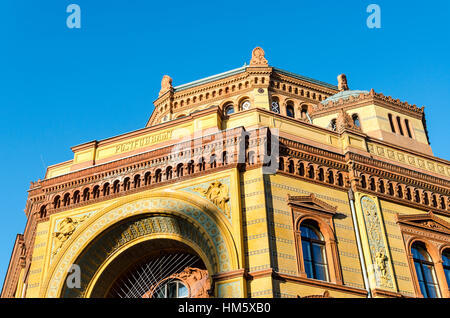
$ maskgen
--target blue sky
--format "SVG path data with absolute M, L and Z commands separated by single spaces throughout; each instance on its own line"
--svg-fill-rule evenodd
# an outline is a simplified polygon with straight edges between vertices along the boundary
M 0 106 L 3 113 L 0 117 L 1 148 L 0 165 L 3 169 L 2 206 L 0 228 L 0 281 L 4 278 L 16 233 L 22 233 L 25 225 L 24 209 L 30 181 L 43 178 L 46 166 L 72 159 L 70 147 L 95 139 L 99 140 L 143 127 L 151 114 L 163 74 L 169 74 L 177 85 L 235 68 L 249 62 L 252 48 L 263 46 L 270 64 L 286 70 L 334 84 L 339 73 L 346 73 L 351 89 L 371 89 L 420 106 L 425 105 L 428 128 L 433 151 L 439 158 L 450 159 L 448 116 L 450 105 L 450 43 L 450 1 L 333 1 L 329 0 L 317 1 L 159 1 L 137 0 L 118 1 L 82 0 L 2 0 L 0 4 Z M 81 8 L 81 29 L 68 29 L 66 25 L 66 6 L 76 2 Z M 366 8 L 371 2 L 381 6 L 382 29 L 368 29 Z

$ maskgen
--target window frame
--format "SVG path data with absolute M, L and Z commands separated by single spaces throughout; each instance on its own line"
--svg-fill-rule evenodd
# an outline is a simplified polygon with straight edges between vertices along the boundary
M 343 285 L 342 273 L 336 240 L 333 218 L 337 213 L 337 207 L 332 206 L 321 200 L 316 198 L 313 193 L 308 196 L 292 196 L 288 195 L 288 204 L 291 208 L 294 235 L 295 247 L 297 258 L 297 275 L 304 278 L 322 282 Z M 317 229 L 323 237 L 325 244 L 325 251 L 328 275 L 328 280 L 319 280 L 312 278 L 308 278 L 305 268 L 305 262 L 304 262 L 301 232 L 301 224 L 306 221 L 317 223 Z

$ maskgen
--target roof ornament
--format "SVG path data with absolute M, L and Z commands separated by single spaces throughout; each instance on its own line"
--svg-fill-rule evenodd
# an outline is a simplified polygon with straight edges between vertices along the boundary
M 267 66 L 268 64 L 268 62 L 266 58 L 265 59 L 265 54 L 264 50 L 260 47 L 256 47 L 252 52 L 252 57 L 250 62 L 250 66 Z
M 361 132 L 361 128 L 355 125 L 353 119 L 345 110 L 341 108 L 338 114 L 336 121 L 336 131 L 341 134 L 342 133 L 346 130 L 350 130 L 357 131 Z
M 349 90 L 349 88 L 347 83 L 347 79 L 345 74 L 341 74 L 337 76 L 338 82 L 338 90 L 340 91 L 344 91 Z
M 172 79 L 170 76 L 166 75 L 164 75 L 161 82 L 161 89 L 159 93 L 159 97 L 168 91 L 169 91 L 173 89 L 172 83 Z

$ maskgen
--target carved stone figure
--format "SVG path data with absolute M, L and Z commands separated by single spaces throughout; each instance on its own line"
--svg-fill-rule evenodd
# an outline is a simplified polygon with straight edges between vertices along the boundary
M 79 218 L 67 217 L 60 222 L 57 226 L 57 230 L 52 235 L 56 238 L 55 243 L 55 249 L 52 254 L 54 256 L 57 254 L 63 245 L 70 237 L 79 225 L 81 223 L 87 219 L 90 215 L 85 215 Z
M 199 187 L 192 190 L 199 193 L 203 196 L 224 212 L 227 217 L 230 217 L 230 210 L 228 205 L 229 197 L 229 193 L 227 185 L 222 183 L 219 181 L 213 181 L 206 189 Z
M 376 263 L 379 269 L 381 274 L 381 278 L 386 280 L 387 278 L 388 280 L 386 264 L 387 258 L 382 252 L 377 252 L 376 255 Z
M 360 127 L 356 126 L 351 116 L 346 113 L 343 109 L 341 109 L 337 117 L 336 122 L 336 131 L 341 134 L 344 130 L 349 129 L 358 131 L 362 131 Z
M 189 298 L 209 298 L 209 294 L 211 290 L 211 282 L 209 278 L 208 271 L 199 268 L 187 267 L 182 272 L 173 274 L 166 278 L 160 281 L 151 287 L 149 291 L 142 296 L 144 298 L 153 298 L 153 293 L 157 291 L 160 286 L 166 283 L 174 280 L 178 280 L 186 286 L 189 292 Z
M 166 92 L 172 89 L 173 88 L 172 83 L 172 79 L 170 76 L 166 75 L 164 75 L 162 80 L 161 83 L 161 89 L 159 93 L 159 96 L 163 95 Z
M 348 84 L 347 83 L 347 79 L 345 74 L 341 74 L 337 76 L 338 82 L 338 87 L 339 91 L 342 91 L 349 90 Z
M 264 50 L 260 47 L 256 47 L 252 52 L 252 57 L 250 62 L 250 66 L 255 65 L 253 66 L 257 66 L 262 65 L 260 66 L 268 65 L 268 62 L 266 58 L 265 59 L 265 54 Z

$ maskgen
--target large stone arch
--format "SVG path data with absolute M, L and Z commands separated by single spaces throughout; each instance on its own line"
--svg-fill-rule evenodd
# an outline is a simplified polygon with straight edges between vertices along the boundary
M 64 288 L 67 275 L 72 265 L 79 261 L 83 261 L 83 255 L 88 257 L 90 248 L 112 233 L 122 233 L 125 228 L 134 222 L 149 222 L 153 224 L 160 217 L 159 230 L 138 235 L 129 241 L 161 237 L 172 238 L 186 241 L 202 257 L 207 265 L 211 275 L 232 270 L 239 269 L 236 246 L 230 231 L 219 211 L 214 210 L 200 198 L 195 198 L 184 193 L 173 191 L 154 192 L 147 192 L 126 197 L 100 211 L 94 213 L 75 230 L 68 241 L 61 248 L 50 264 L 48 274 L 43 286 L 42 297 L 83 297 L 85 289 L 77 293 L 67 293 Z M 119 245 L 111 245 L 108 252 L 100 257 L 100 263 L 106 262 L 118 252 L 123 251 Z M 97 270 L 95 267 L 87 271 L 83 288 L 87 288 L 90 280 L 94 277 Z M 196 232 L 197 238 L 192 237 L 192 232 Z M 209 251 L 203 251 L 207 245 Z M 101 268 L 101 264 L 96 264 Z

